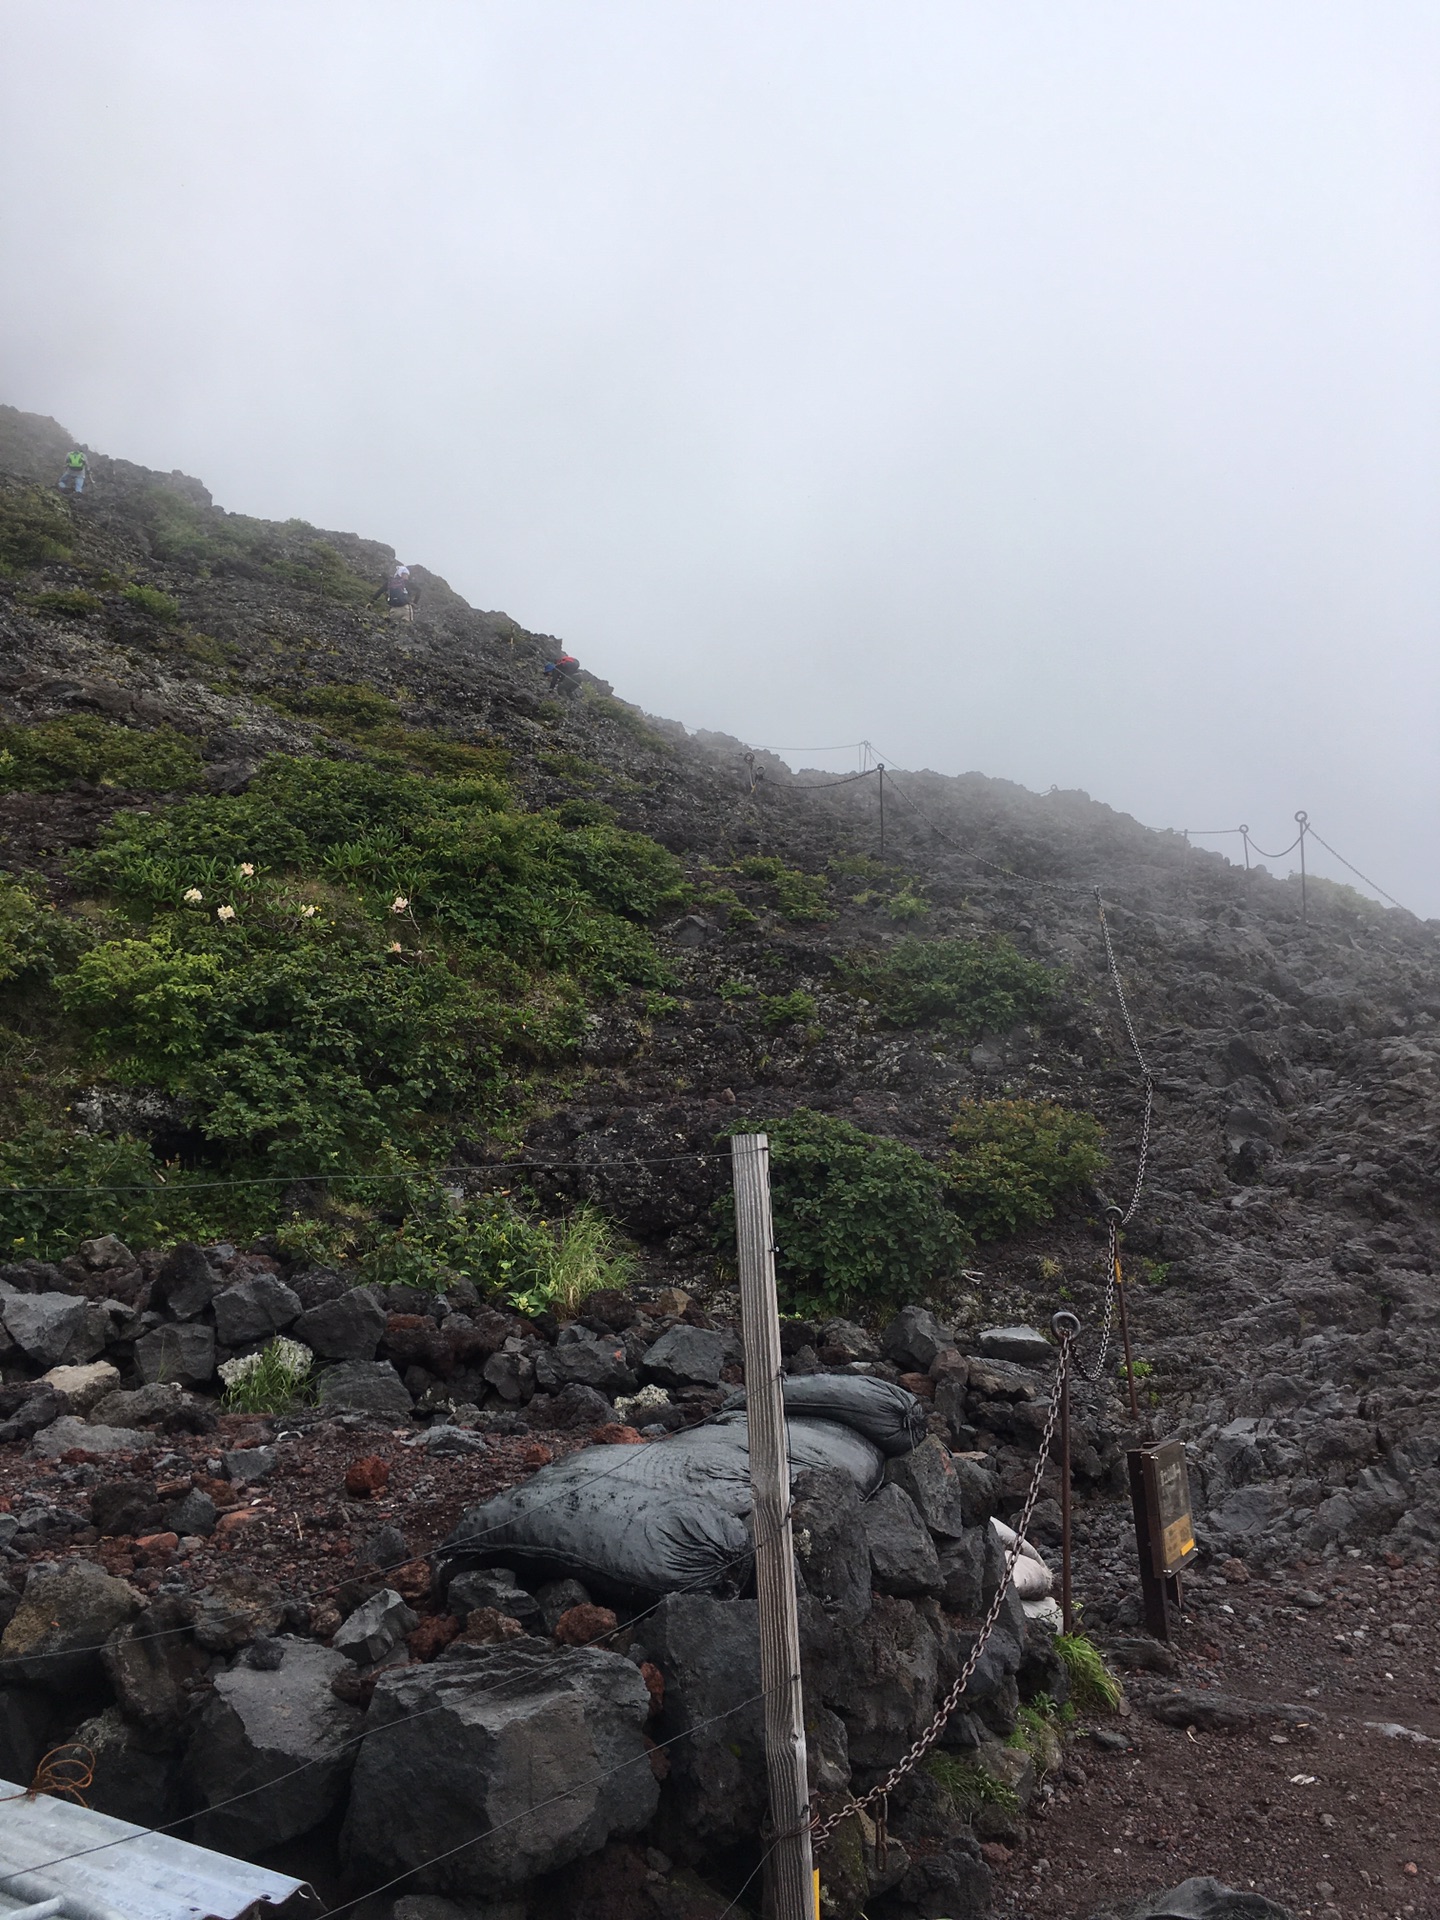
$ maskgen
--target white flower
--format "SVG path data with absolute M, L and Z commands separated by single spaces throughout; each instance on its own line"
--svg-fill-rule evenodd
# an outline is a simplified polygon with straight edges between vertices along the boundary
M 288 1373 L 298 1380 L 307 1376 L 313 1364 L 313 1354 L 301 1343 L 283 1336 L 276 1336 L 263 1351 L 231 1359 L 222 1363 L 217 1370 L 222 1383 L 228 1388 L 252 1375 L 268 1355 Z
M 405 912 L 408 908 L 410 903 L 408 897 L 401 895 L 397 895 L 392 903 L 391 911 L 397 914 Z
M 216 918 L 223 923 L 235 919 L 235 909 L 229 905 L 222 905 L 216 909 Z
M 253 863 L 241 863 L 238 870 L 240 875 L 247 878 L 253 877 L 255 870 Z
M 396 941 L 390 943 L 388 950 L 391 953 L 401 953 L 403 950 L 400 942 Z
M 203 899 L 203 895 L 200 889 L 195 887 L 189 887 L 183 894 L 184 902 L 191 904 L 199 904 Z
M 304 905 L 299 909 L 301 917 L 312 918 L 316 915 L 318 910 L 316 906 L 312 905 Z

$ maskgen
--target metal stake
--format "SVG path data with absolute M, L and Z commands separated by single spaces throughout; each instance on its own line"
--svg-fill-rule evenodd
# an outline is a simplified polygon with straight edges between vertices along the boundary
M 1308 926 L 1308 914 L 1306 880 L 1306 862 L 1305 839 L 1308 823 L 1308 815 L 1306 811 L 1300 810 L 1293 815 L 1299 827 L 1299 843 L 1301 874 L 1302 912 L 1302 925 Z
M 1061 1367 L 1059 1424 L 1062 1528 L 1062 1630 L 1067 1635 L 1073 1632 L 1072 1579 L 1072 1516 L 1069 1372 L 1068 1364 Z M 1052 1328 L 1064 1347 L 1081 1331 L 1078 1316 L 1063 1310 L 1052 1317 Z
M 813 1920 L 814 1888 L 797 1608 L 768 1163 L 768 1137 L 762 1133 L 732 1138 L 732 1162 L 747 1395 L 747 1422 L 752 1494 L 766 1756 L 771 1818 L 776 1838 L 767 1861 L 767 1879 L 775 1920 Z

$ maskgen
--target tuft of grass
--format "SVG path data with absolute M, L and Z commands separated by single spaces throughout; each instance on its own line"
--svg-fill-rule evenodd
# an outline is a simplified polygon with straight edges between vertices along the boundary
M 223 1404 L 225 1411 L 251 1413 L 284 1413 L 308 1395 L 313 1356 L 301 1342 L 278 1336 L 259 1352 L 223 1363 L 219 1372 L 224 1385 Z
M 634 1255 L 622 1245 L 610 1221 L 587 1204 L 563 1221 L 542 1229 L 531 1251 L 533 1277 L 525 1288 L 512 1292 L 511 1301 L 522 1314 L 549 1311 L 572 1319 L 590 1296 L 603 1290 L 623 1290 L 634 1282 L 638 1271 Z
M 1114 1712 L 1123 1696 L 1120 1683 L 1106 1666 L 1099 1650 L 1086 1634 L 1080 1633 L 1056 1635 L 1055 1649 L 1065 1666 L 1069 1677 L 1071 1698 L 1077 1709 L 1100 1712 Z
M 972 1815 L 986 1805 L 998 1807 L 1009 1813 L 1018 1813 L 1021 1807 L 1016 1790 L 997 1779 L 975 1761 L 962 1760 L 946 1753 L 932 1753 L 922 1763 L 925 1769 L 949 1795 L 957 1807 L 967 1815 Z

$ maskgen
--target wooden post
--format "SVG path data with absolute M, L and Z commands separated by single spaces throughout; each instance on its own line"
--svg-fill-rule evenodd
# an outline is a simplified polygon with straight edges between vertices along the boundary
M 767 1135 L 751 1134 L 732 1138 L 732 1174 L 735 1197 L 754 1533 L 767 1772 L 774 1843 L 768 1858 L 770 1901 L 777 1920 L 812 1920 L 814 1902 L 809 1803 L 787 1453 L 770 1195 Z

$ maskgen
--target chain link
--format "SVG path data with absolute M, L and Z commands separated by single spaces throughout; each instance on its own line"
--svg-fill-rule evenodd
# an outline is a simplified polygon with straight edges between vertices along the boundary
M 851 1798 L 846 1805 L 812 1828 L 812 1843 L 819 1847 L 844 1819 L 885 1799 L 930 1751 L 964 1694 L 994 1630 L 1012 1581 L 1038 1498 L 1059 1415 L 1063 1387 L 1071 1361 L 1071 1335 L 1062 1336 L 1060 1355 L 1051 1394 L 1050 1409 L 1026 1500 L 1015 1527 L 1016 1543 L 1007 1550 L 1005 1571 L 966 1662 L 930 1724 L 886 1777 L 859 1799 Z
M 1141 1071 L 1144 1087 L 1144 1105 L 1136 1177 L 1129 1204 L 1124 1211 L 1119 1225 L 1128 1224 L 1138 1208 L 1147 1172 L 1153 1112 L 1153 1077 L 1138 1040 L 1114 951 L 1102 896 L 1098 888 L 1094 890 L 1108 967 L 1130 1046 Z

